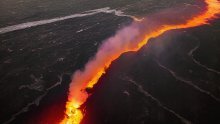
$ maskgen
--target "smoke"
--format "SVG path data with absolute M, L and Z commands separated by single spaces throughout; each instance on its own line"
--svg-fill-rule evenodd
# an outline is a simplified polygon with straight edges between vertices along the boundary
M 94 58 L 92 59 L 88 62 L 83 70 L 79 70 L 74 73 L 71 84 L 70 85 L 70 99 L 74 98 L 80 101 L 84 101 L 86 98 L 85 94 L 80 91 L 81 93 L 78 92 L 80 88 L 81 89 L 85 89 L 85 87 L 87 87 L 89 82 L 95 77 L 93 76 L 100 72 L 103 73 L 104 73 L 105 68 L 106 68 L 110 65 L 112 61 L 120 56 L 125 51 L 127 51 L 133 46 L 132 41 L 136 41 L 136 40 L 140 34 L 140 31 L 138 27 L 134 25 L 127 27 L 117 32 L 116 35 L 106 40 L 100 47 Z
M 73 76 L 69 91 L 69 95 L 66 107 L 66 115 L 64 119 L 61 123 L 62 124 L 70 123 L 75 122 L 80 123 L 83 115 L 82 112 L 78 109 L 86 100 L 90 96 L 85 91 L 86 88 L 92 88 L 98 81 L 100 77 L 104 74 L 106 69 L 110 66 L 111 62 L 118 58 L 123 53 L 132 51 L 136 51 L 143 47 L 152 38 L 157 37 L 167 31 L 177 29 L 181 29 L 194 27 L 209 23 L 207 22 L 217 16 L 215 15 L 220 13 L 220 4 L 218 0 L 205 0 L 200 2 L 199 0 L 198 5 L 189 5 L 179 6 L 175 8 L 169 9 L 159 12 L 155 14 L 147 15 L 149 16 L 140 22 L 133 22 L 131 25 L 120 30 L 113 36 L 105 40 L 103 44 L 99 47 L 98 51 L 93 59 L 92 59 L 85 65 L 84 69 L 76 71 Z M 206 6 L 203 8 L 204 4 Z
M 170 25 L 176 25 L 186 23 L 186 21 L 196 15 L 200 12 L 201 14 L 201 9 L 192 5 L 186 5 L 181 7 L 183 9 L 177 9 L 179 7 L 165 10 L 156 14 L 151 15 L 141 22 L 135 22 L 131 24 L 131 25 L 120 30 L 113 36 L 104 41 L 104 42 L 100 47 L 94 58 L 89 61 L 85 66 L 83 70 L 79 70 L 75 72 L 72 78 L 72 81 L 70 85 L 69 94 L 69 101 L 73 101 L 81 105 L 87 99 L 88 95 L 83 90 L 88 87 L 92 87 L 98 80 L 105 71 L 106 67 L 107 69 L 113 60 L 114 61 L 117 58 L 122 54 L 129 51 L 137 51 L 141 47 L 140 42 L 146 43 L 149 39 L 158 36 L 168 29 L 166 28 L 162 30 L 165 26 Z M 186 12 L 187 9 L 187 14 Z
M 122 53 L 130 51 L 135 51 L 139 49 L 139 45 L 138 47 L 139 42 L 144 40 L 146 34 L 151 34 L 159 29 L 161 29 L 164 24 L 168 25 L 171 24 L 183 23 L 183 20 L 187 20 L 188 19 L 183 19 L 178 16 L 182 11 L 190 9 L 189 8 L 189 6 L 186 6 L 181 9 L 177 11 L 174 9 L 168 9 L 160 13 L 155 14 L 150 16 L 141 22 L 135 22 L 131 24 L 131 25 L 120 30 L 113 36 L 106 40 L 100 47 L 94 58 L 89 61 L 85 66 L 84 70 L 79 70 L 75 72 L 72 78 L 72 81 L 70 85 L 70 92 L 69 99 L 70 101 L 75 100 L 80 104 L 82 104 L 80 102 L 84 101 L 87 99 L 88 95 L 81 90 L 83 90 L 90 85 L 89 83 L 93 80 L 97 81 L 100 76 L 104 73 L 106 67 L 107 69 L 109 65 L 110 65 L 112 61 L 119 57 Z M 191 10 L 194 9 L 193 7 Z M 190 18 L 189 16 L 186 17 Z

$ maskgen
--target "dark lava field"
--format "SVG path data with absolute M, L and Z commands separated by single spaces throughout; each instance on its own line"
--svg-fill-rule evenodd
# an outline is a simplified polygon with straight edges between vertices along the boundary
M 194 0 L 116 0 L 55 0 L 51 1 L 47 0 L 2 0 L 0 3 L 0 124 L 56 124 L 63 118 L 71 76 L 77 69 L 82 69 L 87 62 L 93 57 L 104 40 L 114 35 L 116 31 L 132 23 L 133 19 L 130 17 L 146 17 L 148 14 L 155 13 L 164 9 L 183 4 L 188 5 L 196 4 Z M 81 124 L 220 124 L 220 48 L 220 19 L 210 21 L 210 24 L 188 29 L 174 30 L 169 31 L 158 37 L 151 39 L 139 52 L 129 52 L 125 53 L 111 65 L 92 90 L 92 94 L 86 102 L 81 106 L 85 111 L 85 116 Z M 77 14 L 90 13 L 87 11 L 108 7 L 112 10 L 123 12 L 123 14 L 119 14 L 112 12 L 101 11 L 94 14 L 74 17 L 66 19 L 61 17 Z M 15 31 L 15 26 L 23 23 L 29 24 L 33 26 L 23 25 L 24 29 L 19 27 Z M 53 22 L 48 21 L 55 18 L 63 18 Z M 5 33 L 1 33 L 6 27 L 8 31 Z M 45 20 L 49 23 L 41 22 L 35 22 Z

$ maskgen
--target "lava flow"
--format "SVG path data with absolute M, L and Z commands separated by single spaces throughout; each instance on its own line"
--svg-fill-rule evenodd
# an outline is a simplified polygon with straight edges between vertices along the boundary
M 207 24 L 209 20 L 214 19 L 220 12 L 220 4 L 218 0 L 204 0 L 205 9 L 199 12 L 193 14 L 189 17 L 187 17 L 180 21 L 177 17 L 184 14 L 178 12 L 171 16 L 173 19 L 169 20 L 169 16 L 164 19 L 163 16 L 158 16 L 156 23 L 154 19 L 148 18 L 139 22 L 135 22 L 129 26 L 124 28 L 116 33 L 116 35 L 106 40 L 101 46 L 93 59 L 88 62 L 83 70 L 79 70 L 74 73 L 70 86 L 68 100 L 66 104 L 66 114 L 64 118 L 59 124 L 79 124 L 83 118 L 83 113 L 81 109 L 80 111 L 80 106 L 86 101 L 89 96 L 89 94 L 84 90 L 88 88 L 92 88 L 98 81 L 100 77 L 104 74 L 106 69 L 110 66 L 110 64 L 122 54 L 126 52 L 133 51 L 137 51 L 147 43 L 149 39 L 154 38 L 162 34 L 167 31 L 175 29 L 181 29 L 199 26 L 205 24 Z M 177 23 L 174 19 L 178 20 Z M 189 14 L 186 11 L 185 14 Z M 200 0 L 197 1 L 201 2 Z

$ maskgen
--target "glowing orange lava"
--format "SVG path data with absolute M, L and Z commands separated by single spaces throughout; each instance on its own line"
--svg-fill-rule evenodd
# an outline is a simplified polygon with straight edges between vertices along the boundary
M 67 102 L 66 105 L 66 113 L 67 117 L 60 123 L 63 124 L 80 124 L 81 121 L 83 117 L 83 115 L 81 111 L 81 110 L 78 109 L 80 105 L 80 104 L 74 101 L 70 101 L 72 102 Z
M 103 53 L 98 51 L 95 57 L 95 59 L 93 59 L 87 63 L 85 69 L 82 71 L 78 71 L 74 74 L 73 79 L 70 86 L 69 97 L 68 101 L 66 105 L 66 113 L 65 118 L 59 123 L 62 124 L 80 124 L 81 121 L 83 117 L 83 113 L 79 108 L 86 100 L 89 96 L 84 90 L 84 89 L 88 88 L 92 88 L 98 81 L 100 77 L 104 74 L 106 69 L 110 66 L 110 64 L 122 54 L 126 52 L 132 51 L 136 51 L 138 50 L 146 44 L 150 38 L 154 38 L 157 37 L 165 32 L 169 30 L 187 28 L 199 26 L 205 24 L 207 24 L 209 20 L 213 19 L 217 16 L 215 15 L 220 13 L 220 4 L 218 0 L 204 0 L 204 1 L 207 5 L 206 10 L 202 13 L 192 18 L 187 20 L 186 22 L 182 24 L 164 25 L 160 26 L 156 29 L 145 34 L 144 36 L 144 40 L 143 40 L 139 42 L 134 42 L 137 44 L 126 44 L 121 48 L 115 47 L 115 50 L 112 52 L 105 51 L 106 55 L 102 55 Z

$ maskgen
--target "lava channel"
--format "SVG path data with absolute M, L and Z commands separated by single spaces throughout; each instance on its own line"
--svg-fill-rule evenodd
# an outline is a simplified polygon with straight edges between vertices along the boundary
M 177 29 L 181 29 L 195 27 L 200 26 L 206 24 L 211 20 L 216 18 L 216 17 L 220 12 L 220 4 L 218 0 L 197 0 L 205 4 L 205 8 L 201 9 L 201 7 L 194 7 L 185 11 L 185 9 L 178 12 L 180 9 L 174 11 L 170 10 L 171 11 L 167 10 L 168 14 L 163 14 L 167 12 L 166 11 L 156 14 L 151 17 L 148 17 L 141 21 L 136 21 L 129 26 L 122 29 L 117 32 L 115 36 L 111 37 L 105 41 L 100 47 L 94 58 L 89 61 L 85 66 L 83 70 L 79 70 L 74 73 L 72 80 L 70 84 L 68 100 L 66 103 L 66 107 L 65 116 L 63 120 L 58 123 L 63 124 L 80 124 L 83 118 L 83 112 L 79 107 L 88 99 L 89 95 L 85 90 L 93 87 L 98 81 L 100 77 L 104 74 L 106 69 L 110 66 L 113 61 L 120 57 L 123 53 L 133 51 L 133 52 L 137 51 L 145 45 L 146 45 L 149 39 L 157 37 L 167 31 Z M 191 9 L 196 10 L 195 8 L 199 9 L 199 12 L 191 13 Z M 190 16 L 187 15 L 190 14 Z

